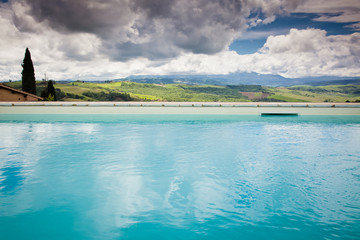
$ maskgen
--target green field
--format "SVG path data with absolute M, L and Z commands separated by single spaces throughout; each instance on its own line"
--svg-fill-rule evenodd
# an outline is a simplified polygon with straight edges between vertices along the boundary
M 57 97 L 59 101 L 170 101 L 177 101 L 181 102 L 185 101 L 208 102 L 233 102 L 256 101 L 279 102 L 360 102 L 360 85 L 342 85 L 316 86 L 299 86 L 275 88 L 256 85 L 231 85 L 227 86 L 211 85 L 166 84 L 158 84 L 127 82 L 128 81 L 96 83 L 78 81 L 67 83 L 56 83 Z M 39 96 L 44 88 L 43 83 L 39 81 L 37 84 L 37 93 Z M 21 89 L 21 82 L 13 82 L 4 84 Z M 245 96 L 245 93 L 252 98 Z

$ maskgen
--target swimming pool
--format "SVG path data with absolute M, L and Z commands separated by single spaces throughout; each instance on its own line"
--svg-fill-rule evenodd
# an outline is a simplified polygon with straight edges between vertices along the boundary
M 360 116 L 229 116 L 207 115 L 200 116 L 164 115 L 11 115 L 0 117 L 0 239 L 331 239 L 360 239 Z

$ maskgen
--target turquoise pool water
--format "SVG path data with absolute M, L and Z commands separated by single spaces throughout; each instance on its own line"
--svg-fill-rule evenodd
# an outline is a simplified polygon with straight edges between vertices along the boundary
M 360 116 L 307 116 L 290 117 L 230 116 L 135 116 L 102 115 L 2 115 L 0 121 L 0 239 L 360 239 Z

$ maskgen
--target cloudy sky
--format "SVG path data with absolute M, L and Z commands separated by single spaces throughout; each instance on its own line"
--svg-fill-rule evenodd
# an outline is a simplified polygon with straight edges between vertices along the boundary
M 45 73 L 52 79 L 58 80 L 63 79 L 100 80 L 121 78 L 131 75 L 200 74 L 225 74 L 237 72 L 254 72 L 262 74 L 278 74 L 285 77 L 330 76 L 360 76 L 360 0 L 158 0 L 0 0 L 0 81 L 21 79 L 21 66 L 26 47 L 30 49 L 35 67 L 37 80 L 43 78 Z

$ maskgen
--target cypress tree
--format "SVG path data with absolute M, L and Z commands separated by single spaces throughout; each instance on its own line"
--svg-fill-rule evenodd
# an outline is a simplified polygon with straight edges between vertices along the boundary
M 32 60 L 30 52 L 28 48 L 26 48 L 25 55 L 22 66 L 23 67 L 22 74 L 22 90 L 33 94 L 36 95 L 36 86 L 34 69 Z

